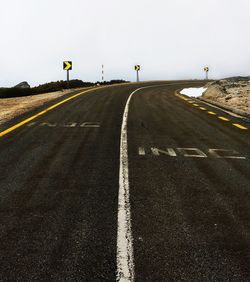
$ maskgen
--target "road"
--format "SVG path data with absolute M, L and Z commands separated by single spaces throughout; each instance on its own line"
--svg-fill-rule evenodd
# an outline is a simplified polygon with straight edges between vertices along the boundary
M 0 281 L 117 281 L 216 281 L 250 281 L 250 197 L 250 124 L 201 102 L 187 100 L 175 95 L 176 90 L 193 85 L 202 86 L 205 82 L 183 81 L 153 82 L 106 87 L 82 94 L 52 109 L 12 130 L 0 138 Z M 1 132 L 37 113 L 32 111 L 0 127 Z

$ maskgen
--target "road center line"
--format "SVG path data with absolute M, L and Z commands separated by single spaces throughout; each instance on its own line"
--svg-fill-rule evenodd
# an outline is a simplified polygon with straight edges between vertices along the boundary
M 123 115 L 122 125 L 121 129 L 120 146 L 120 160 L 119 183 L 118 208 L 118 216 L 117 239 L 117 281 L 122 282 L 134 282 L 134 265 L 133 242 L 131 224 L 130 198 L 129 193 L 129 180 L 128 157 L 128 147 L 127 128 L 129 107 L 130 101 L 134 93 L 138 92 L 140 90 L 152 87 L 157 87 L 157 85 L 153 86 L 148 86 L 137 89 L 131 93 L 126 103 L 125 109 Z
M 219 116 L 218 118 L 224 121 L 229 121 L 229 119 L 222 116 Z
M 208 114 L 212 115 L 216 115 L 217 114 L 211 111 L 208 111 Z
M 170 83 L 166 84 L 156 85 L 142 87 L 137 89 L 131 93 L 126 103 L 125 109 L 123 115 L 121 130 L 120 145 L 120 157 L 119 180 L 118 207 L 117 240 L 117 275 L 116 280 L 120 282 L 134 282 L 134 260 L 133 243 L 131 223 L 130 197 L 129 194 L 129 180 L 128 157 L 128 146 L 127 129 L 129 106 L 130 101 L 134 93 L 140 90 L 148 88 L 156 87 L 160 87 L 174 85 L 178 85 L 178 83 Z
M 247 130 L 248 128 L 244 126 L 243 126 L 240 124 L 234 123 L 233 125 L 238 128 L 243 130 Z

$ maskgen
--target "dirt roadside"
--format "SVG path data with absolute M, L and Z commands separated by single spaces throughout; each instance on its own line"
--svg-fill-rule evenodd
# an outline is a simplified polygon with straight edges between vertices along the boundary
M 88 89 L 90 89 L 86 87 L 84 88 L 79 88 L 68 90 L 59 91 L 55 92 L 47 93 L 36 95 L 22 97 L 8 98 L 4 98 L 0 99 L 0 125 L 5 123 L 13 118 L 31 110 L 35 109 L 45 104 L 49 101 L 52 101 L 56 99 L 64 96 L 68 94 L 72 93 L 76 91 L 83 91 Z

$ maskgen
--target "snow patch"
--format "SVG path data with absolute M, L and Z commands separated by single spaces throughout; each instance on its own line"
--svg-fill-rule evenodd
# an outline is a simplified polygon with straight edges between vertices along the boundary
M 195 97 L 195 98 L 200 96 L 208 89 L 206 88 L 203 87 L 199 88 L 187 88 L 183 89 L 180 93 L 189 97 Z

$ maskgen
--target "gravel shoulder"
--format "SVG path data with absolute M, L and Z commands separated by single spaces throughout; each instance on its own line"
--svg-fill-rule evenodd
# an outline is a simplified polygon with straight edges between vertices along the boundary
M 86 90 L 89 88 L 77 88 L 73 89 L 54 92 L 28 96 L 22 97 L 8 98 L 4 98 L 0 99 L 0 125 L 1 125 L 14 118 L 22 114 L 35 109 L 41 106 L 42 106 L 48 102 L 64 96 L 68 94 L 72 93 L 76 91 Z

